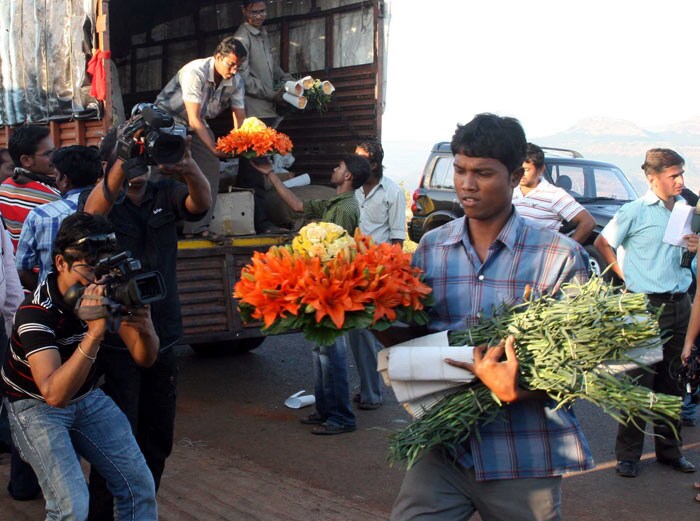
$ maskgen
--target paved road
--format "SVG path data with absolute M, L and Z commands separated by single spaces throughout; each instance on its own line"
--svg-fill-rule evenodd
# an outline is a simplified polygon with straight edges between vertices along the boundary
M 246 355 L 202 359 L 183 347 L 180 359 L 181 379 L 175 450 L 168 464 L 159 495 L 161 518 L 167 521 L 191 520 L 322 521 L 358 521 L 387 519 L 404 472 L 388 466 L 385 461 L 388 436 L 407 424 L 409 417 L 392 398 L 378 411 L 357 411 L 359 428 L 355 433 L 329 437 L 315 437 L 296 419 L 312 409 L 290 410 L 283 406 L 284 398 L 301 389 L 313 389 L 309 347 L 299 335 L 268 338 L 260 348 Z M 577 409 L 599 466 L 591 472 L 567 477 L 564 482 L 564 519 L 579 521 L 661 521 L 672 512 L 674 519 L 700 520 L 700 505 L 693 503 L 692 475 L 678 474 L 653 462 L 653 454 L 645 453 L 640 475 L 637 479 L 620 479 L 613 472 L 615 423 L 597 409 L 582 403 Z M 0 521 L 43 520 L 41 500 L 21 504 L 10 500 L 0 488 Z M 700 428 L 684 430 L 686 453 L 690 459 L 700 464 Z M 6 483 L 8 470 L 7 459 L 0 456 L 0 483 Z

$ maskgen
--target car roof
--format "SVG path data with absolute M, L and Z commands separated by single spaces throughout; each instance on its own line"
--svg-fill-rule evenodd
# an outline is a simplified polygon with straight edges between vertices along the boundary
M 620 169 L 615 165 L 608 162 L 598 161 L 584 158 L 568 157 L 556 155 L 549 155 L 545 154 L 545 163 L 549 164 L 580 165 L 585 165 Z M 443 141 L 435 144 L 432 149 L 433 153 L 438 152 L 451 154 L 451 149 L 450 142 Z

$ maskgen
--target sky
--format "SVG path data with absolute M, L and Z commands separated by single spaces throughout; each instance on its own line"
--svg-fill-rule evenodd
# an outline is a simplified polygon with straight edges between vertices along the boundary
M 415 144 L 429 147 L 421 153 L 424 161 L 432 143 L 450 138 L 457 122 L 464 123 L 482 111 L 519 118 L 530 140 L 563 131 L 585 118 L 601 116 L 628 120 L 648 130 L 700 116 L 700 35 L 698 31 L 700 4 L 686 0 L 606 0 L 573 1 L 569 0 L 434 0 L 426 2 L 415 0 L 392 0 L 390 18 L 386 100 L 382 136 L 389 176 L 414 179 L 415 161 L 404 156 L 420 153 Z M 390 160 L 390 150 L 404 158 Z

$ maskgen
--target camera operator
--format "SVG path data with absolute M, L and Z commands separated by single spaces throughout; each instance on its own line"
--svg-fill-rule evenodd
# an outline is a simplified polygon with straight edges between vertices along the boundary
M 215 149 L 216 144 L 213 133 L 206 122 L 231 108 L 233 128 L 238 128 L 245 118 L 243 81 L 237 73 L 248 54 L 242 43 L 232 37 L 227 37 L 218 44 L 213 56 L 192 61 L 183 66 L 158 95 L 154 104 L 172 115 L 176 122 L 189 127 L 194 133 L 192 144 L 192 155 L 204 174 L 210 185 L 212 201 L 211 207 L 206 215 L 198 221 L 185 223 L 184 232 L 186 237 L 198 236 L 212 240 L 221 239 L 208 229 L 212 219 L 219 186 L 220 170 L 220 159 L 229 156 Z
M 88 512 L 88 490 L 77 453 L 103 474 L 116 498 L 116 510 L 120 519 L 157 520 L 154 482 L 126 418 L 110 398 L 96 387 L 97 375 L 95 363 L 107 326 L 107 307 L 103 297 L 106 288 L 96 278 L 95 267 L 99 260 L 115 251 L 116 240 L 112 225 L 103 217 L 78 212 L 66 218 L 59 229 L 54 245 L 54 269 L 34 293 L 28 295 L 16 313 L 10 346 L 2 367 L 2 379 L 14 442 L 25 460 L 31 465 L 37 475 L 46 503 L 47 519 L 85 519 Z M 147 306 L 130 310 L 122 321 L 118 333 L 134 362 L 144 367 L 153 364 L 157 355 L 157 339 Z M 70 306 L 64 297 L 77 286 L 84 289 L 83 295 L 76 306 Z
M 192 221 L 199 219 L 211 205 L 210 186 L 190 153 L 188 136 L 182 161 L 173 165 L 158 165 L 162 173 L 168 175 L 178 174 L 186 184 L 165 177 L 155 182 L 149 180 L 150 172 L 127 180 L 126 195 L 121 203 L 114 204 L 126 180 L 122 159 L 115 159 L 113 130 L 103 139 L 103 146 L 112 148 L 110 162 L 112 166 L 90 195 L 85 206 L 86 212 L 106 215 L 115 226 L 119 249 L 129 250 L 146 270 L 157 270 L 163 275 L 167 294 L 165 299 L 152 304 L 153 323 L 159 340 L 158 358 L 153 366 L 146 369 L 134 364 L 120 340 L 113 335 L 106 335 L 100 359 L 100 367 L 105 377 L 104 391 L 112 397 L 128 418 L 158 488 L 166 460 L 172 449 L 175 414 L 177 379 L 176 357 L 172 348 L 182 336 L 182 324 L 176 277 L 177 237 L 176 222 L 181 219 Z M 111 497 L 99 474 L 93 469 L 90 476 L 90 519 L 111 519 Z M 109 151 L 100 150 L 101 157 L 110 157 Z

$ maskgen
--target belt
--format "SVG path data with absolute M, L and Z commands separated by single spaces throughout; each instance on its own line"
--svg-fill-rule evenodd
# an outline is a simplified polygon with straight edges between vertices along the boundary
M 647 296 L 650 300 L 653 300 L 667 302 L 678 302 L 682 300 L 687 297 L 688 293 L 682 292 L 684 293 L 648 293 Z

